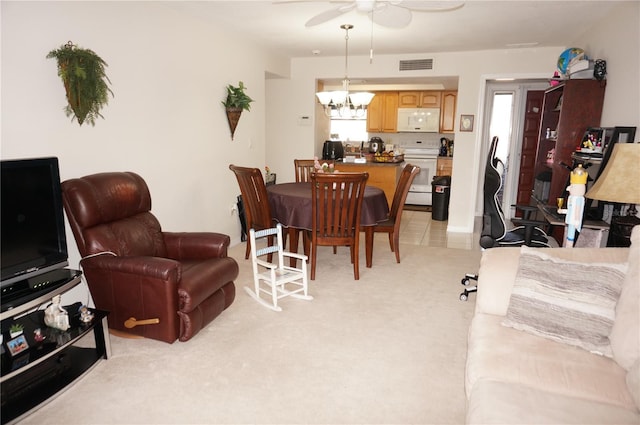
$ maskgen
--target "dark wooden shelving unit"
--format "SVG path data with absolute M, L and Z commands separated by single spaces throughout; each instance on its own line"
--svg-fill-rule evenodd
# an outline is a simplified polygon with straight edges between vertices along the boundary
M 577 79 L 565 81 L 556 86 L 549 88 L 545 91 L 536 159 L 535 175 L 550 170 L 551 176 L 547 205 L 555 206 L 557 197 L 561 197 L 565 194 L 569 176 L 569 169 L 572 163 L 571 155 L 580 144 L 585 131 L 590 127 L 599 127 L 606 85 L 606 81 L 600 81 L 592 79 Z M 555 149 L 553 163 L 547 163 L 547 154 L 551 149 Z M 555 138 L 547 138 L 547 128 L 557 133 Z

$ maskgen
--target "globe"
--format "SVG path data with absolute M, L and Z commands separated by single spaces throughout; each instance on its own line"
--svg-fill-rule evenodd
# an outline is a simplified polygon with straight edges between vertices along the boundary
M 583 59 L 585 59 L 585 54 L 584 49 L 572 47 L 574 48 L 569 48 L 562 52 L 558 59 L 557 66 L 558 71 L 561 75 L 566 77 L 569 68 L 573 63 Z

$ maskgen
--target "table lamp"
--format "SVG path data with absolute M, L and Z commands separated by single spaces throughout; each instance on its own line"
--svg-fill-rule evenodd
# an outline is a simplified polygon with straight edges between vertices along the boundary
M 640 224 L 640 218 L 636 217 L 637 211 L 635 204 L 640 203 L 640 144 L 636 143 L 615 143 L 611 156 L 603 172 L 599 177 L 590 190 L 586 193 L 585 197 L 597 200 L 625 204 L 631 204 L 627 212 L 627 216 L 618 218 L 617 223 L 621 225 L 630 227 L 634 225 Z

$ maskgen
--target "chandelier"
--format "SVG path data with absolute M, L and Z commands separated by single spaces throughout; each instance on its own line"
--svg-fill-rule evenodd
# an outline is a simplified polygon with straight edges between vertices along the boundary
M 348 63 L 348 42 L 349 38 L 348 31 L 354 27 L 350 24 L 344 24 L 339 27 L 345 30 L 345 77 L 343 81 L 343 89 L 338 91 L 326 91 L 316 93 L 317 98 L 323 106 L 325 114 L 329 117 L 333 116 L 331 111 L 335 110 L 340 117 L 349 118 L 363 117 L 367 107 L 374 96 L 374 93 L 366 92 L 349 93 Z

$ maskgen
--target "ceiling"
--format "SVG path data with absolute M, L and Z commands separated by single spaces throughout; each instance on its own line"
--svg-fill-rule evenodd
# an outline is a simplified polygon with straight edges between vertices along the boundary
M 598 25 L 601 16 L 607 14 L 619 1 L 484 1 L 470 0 L 457 10 L 436 12 L 413 12 L 410 24 L 406 28 L 392 29 L 371 23 L 368 16 L 353 10 L 320 25 L 305 28 L 305 22 L 318 14 L 346 3 L 342 1 L 269 0 L 255 1 L 211 1 L 167 1 L 163 5 L 240 33 L 287 57 L 336 56 L 344 55 L 344 31 L 339 26 L 347 23 L 355 26 L 349 33 L 349 55 L 368 55 L 372 44 L 374 55 L 448 52 L 553 46 L 568 46 L 591 27 Z M 429 0 L 414 3 L 429 3 Z

